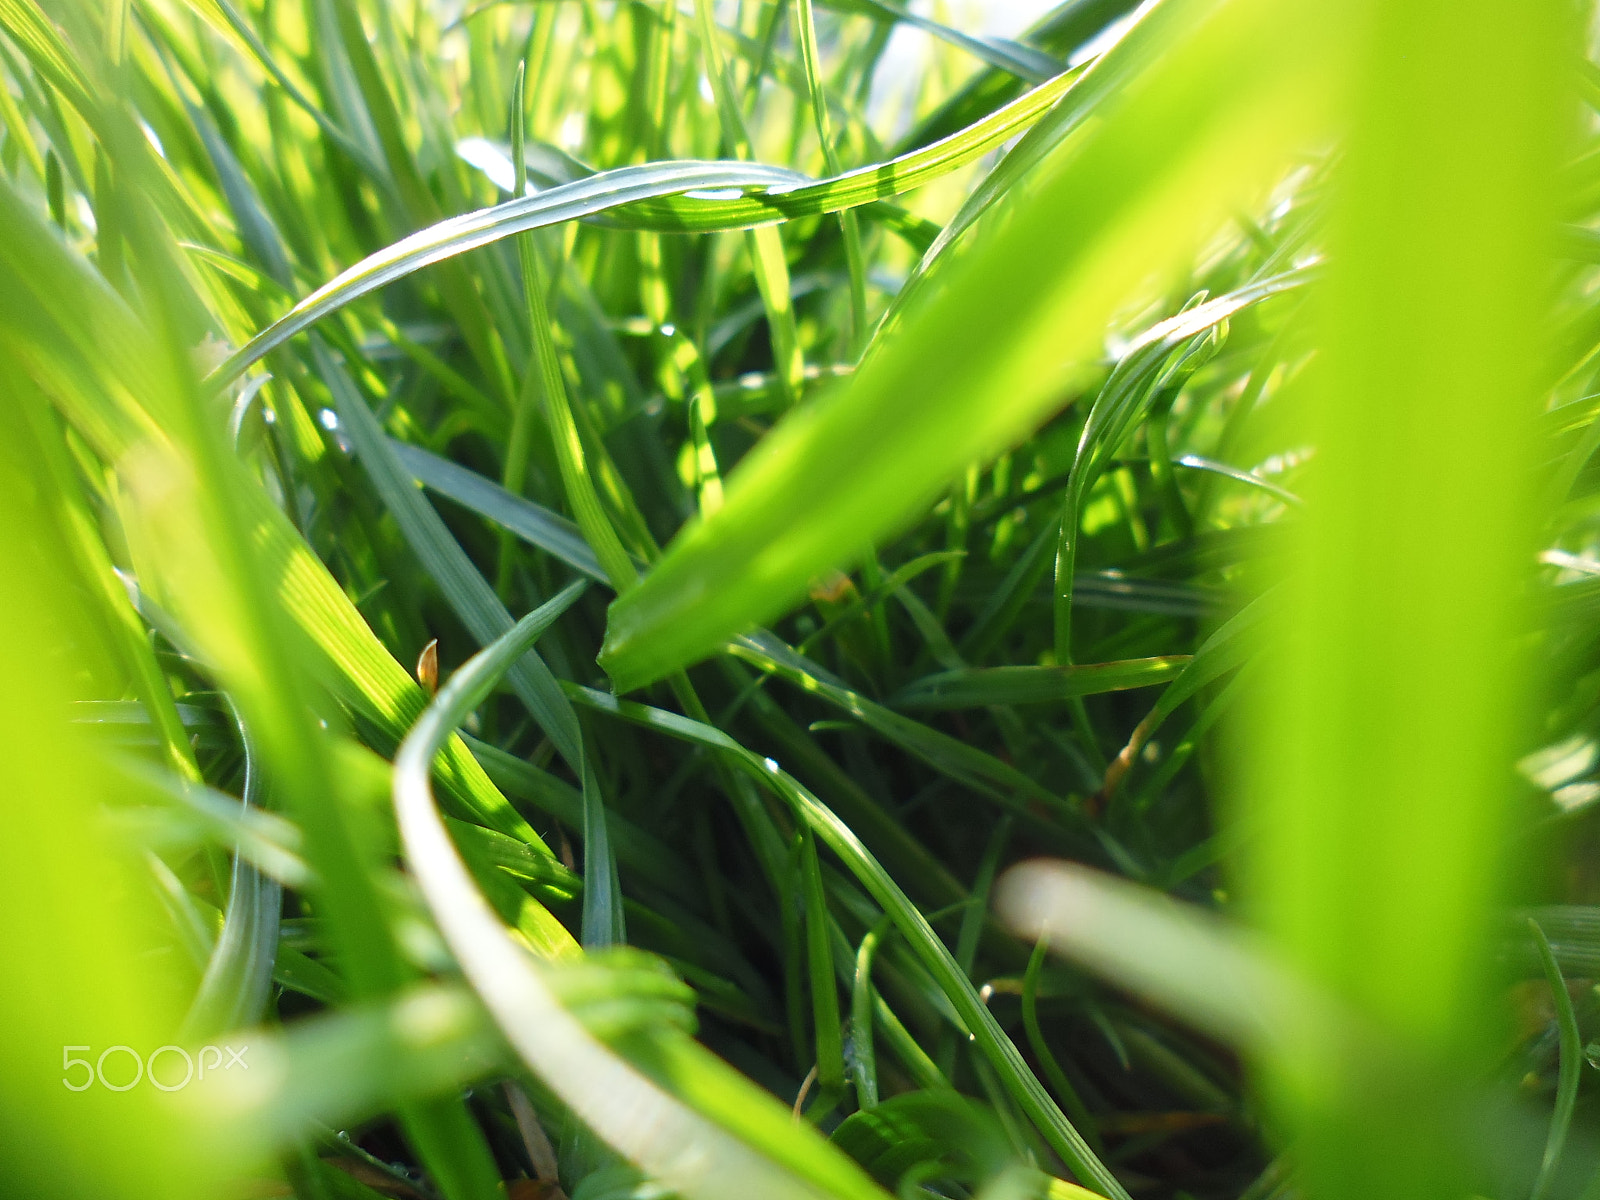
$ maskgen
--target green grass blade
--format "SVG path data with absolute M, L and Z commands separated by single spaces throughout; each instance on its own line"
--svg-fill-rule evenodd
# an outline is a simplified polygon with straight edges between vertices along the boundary
M 800 835 L 799 875 L 805 908 L 806 961 L 811 995 L 818 1092 L 816 1103 L 818 1112 L 824 1112 L 835 1104 L 845 1084 L 845 1066 L 840 1012 L 830 940 L 830 922 L 814 838 L 809 828 L 803 828 Z
M 576 585 L 565 595 L 530 614 L 453 676 L 401 747 L 394 774 L 394 801 L 407 853 L 427 901 L 464 972 L 516 1051 L 597 1135 L 663 1185 L 693 1200 L 740 1200 L 751 1195 L 812 1198 L 831 1195 L 866 1199 L 880 1195 L 865 1179 L 845 1170 L 843 1160 L 825 1155 L 819 1139 L 807 1159 L 816 1164 L 810 1179 L 796 1176 L 732 1134 L 698 1116 L 695 1111 L 607 1050 L 563 1007 L 538 970 L 509 937 L 487 905 L 450 842 L 430 792 L 430 761 L 448 736 L 577 593 Z
M 1531 503 L 1550 263 L 1556 246 L 1556 177 L 1571 41 L 1559 6 L 1528 11 L 1527 20 L 1504 26 L 1494 6 L 1415 1 L 1374 7 L 1352 22 L 1351 131 L 1335 177 L 1314 364 L 1290 436 L 1316 444 L 1316 468 L 1306 473 L 1279 612 L 1254 711 L 1250 785 L 1240 816 L 1255 834 L 1241 859 L 1243 889 L 1290 967 L 1389 1031 L 1417 1059 L 1459 1064 L 1471 1074 L 1499 1055 L 1483 1016 L 1494 1002 L 1483 946 L 1509 850 L 1504 823 L 1521 687 L 1529 686 L 1517 613 L 1535 545 Z M 1335 1197 L 1452 1197 L 1474 1186 L 1466 1146 L 1439 1101 L 1438 1083 L 1401 1056 L 1387 1072 L 1349 1079 L 1310 1041 L 1286 1048 L 1276 1070 L 1285 1116 L 1297 1124 L 1305 1189 Z M 1502 480 L 1492 496 L 1455 485 L 1472 476 Z M 1447 582 L 1423 566 L 1423 559 L 1457 562 Z M 1487 71 L 1493 87 L 1462 87 Z
M 932 675 L 915 681 L 893 697 L 890 703 L 901 708 L 945 710 L 995 705 L 1038 703 L 1154 685 L 1175 677 L 1192 661 L 1189 655 L 1179 655 L 1087 665 L 1024 667 L 969 668 Z
M 1020 98 L 1005 110 L 942 142 L 897 161 L 859 168 L 834 179 L 815 182 L 786 169 L 751 163 L 655 163 L 601 172 L 529 197 L 446 220 L 413 235 L 355 265 L 306 298 L 223 364 L 213 376 L 218 385 L 231 380 L 275 347 L 355 299 L 431 264 L 519 233 L 630 207 L 639 214 L 640 227 L 670 230 L 738 229 L 858 206 L 917 187 L 972 160 L 1031 123 L 1064 93 L 1077 76 L 1070 72 Z M 754 197 L 730 199 L 716 198 L 717 189 L 765 189 Z M 654 209 L 643 203 L 655 198 L 710 191 Z
M 510 615 L 436 513 L 418 493 L 409 476 L 396 461 L 384 433 L 346 373 L 321 346 L 313 347 L 325 381 L 333 392 L 336 412 L 373 484 L 424 567 L 472 634 L 484 645 L 503 635 L 512 623 Z M 577 720 L 549 669 L 534 651 L 507 672 L 512 686 L 568 763 L 581 770 L 582 742 Z M 532 834 L 534 844 L 543 844 Z
M 610 582 L 578 525 L 560 514 L 511 493 L 489 479 L 419 447 L 390 439 L 390 447 L 399 464 L 421 484 L 490 520 L 600 584 Z
M 880 905 L 938 983 L 1003 1084 L 1053 1148 L 1080 1177 L 1113 1200 L 1127 1200 L 1127 1192 L 1090 1149 L 1027 1066 L 954 957 L 923 916 L 844 823 L 775 762 L 748 751 L 720 730 L 682 716 L 584 688 L 571 688 L 573 698 L 599 711 L 608 712 L 671 736 L 722 750 L 752 779 L 781 797 L 838 857 Z
M 613 604 L 602 662 L 621 691 L 630 690 L 711 653 L 731 635 L 771 620 L 795 602 L 815 575 L 850 561 L 906 524 L 973 460 L 995 455 L 1050 414 L 1071 377 L 1070 364 L 1093 352 L 1110 311 L 1150 272 L 1189 250 L 1200 230 L 1281 170 L 1287 153 L 1325 120 L 1324 61 L 1288 79 L 1258 62 L 1252 48 L 1282 30 L 1261 9 L 1247 3 L 1229 8 L 1158 60 L 1097 124 L 1040 164 L 1037 181 L 960 255 L 927 272 L 917 294 L 888 325 L 846 387 L 795 415 L 753 452 L 730 480 L 724 509 L 687 529 L 641 587 Z M 1225 103 L 1209 83 L 1218 71 L 1242 73 Z
M 1557 1094 L 1548 1135 L 1530 1200 L 1543 1200 L 1560 1162 L 1572 1121 L 1578 1096 L 1584 1059 L 1580 1032 L 1571 997 L 1546 935 L 1537 922 L 1530 918 L 1528 923 L 1554 1003 L 1559 1034 L 1559 1053 Z
M 729 653 L 828 701 L 931 766 L 1005 802 L 1025 809 L 1022 797 L 1049 805 L 1058 818 L 1071 816 L 1061 798 L 1010 765 L 977 748 L 887 708 L 863 696 L 779 642 L 770 634 L 745 636 L 728 645 Z
M 762 186 L 796 181 L 794 172 L 756 165 L 685 162 L 641 165 L 604 172 L 550 191 L 441 221 L 405 238 L 347 270 L 303 300 L 219 367 L 212 380 L 217 387 L 229 382 L 277 346 L 353 300 L 427 266 L 523 232 L 578 219 L 655 196 L 705 189 Z
M 939 22 L 915 13 L 890 0 L 818 0 L 825 6 L 839 11 L 865 13 L 877 18 L 906 23 L 970 54 L 991 66 L 1032 82 L 1042 82 L 1060 73 L 1064 65 L 1048 54 L 1023 43 L 1003 38 L 970 35 Z
M 891 927 L 888 919 L 884 918 L 864 935 L 857 952 L 851 991 L 851 1072 L 856 1091 L 856 1100 L 860 1110 L 869 1110 L 877 1105 L 879 1098 L 878 1080 L 872 1023 L 874 991 L 870 975 L 878 944 Z

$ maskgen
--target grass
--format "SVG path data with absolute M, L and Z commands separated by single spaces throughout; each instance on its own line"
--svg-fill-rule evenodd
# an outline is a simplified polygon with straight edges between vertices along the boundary
M 949 13 L 882 0 L 377 5 L 347 0 L 0 0 L 0 550 L 7 564 L 0 946 L 0 1169 L 17 1196 L 372 1198 L 1158 1197 L 1162 1200 L 1600 1196 L 1600 1145 L 1586 1040 L 1600 1035 L 1600 888 L 1592 871 L 1600 759 L 1597 518 L 1595 69 L 1564 12 L 1423 0 L 1345 7 L 1300 0 L 1066 0 L 1016 40 L 974 35 Z M 884 71 L 891 35 L 924 51 L 908 82 Z

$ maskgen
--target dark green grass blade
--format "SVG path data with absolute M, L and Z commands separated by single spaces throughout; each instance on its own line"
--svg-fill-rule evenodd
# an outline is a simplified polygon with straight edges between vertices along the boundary
M 1571 997 L 1548 940 L 1537 922 L 1530 918 L 1527 924 L 1534 941 L 1554 1003 L 1559 1034 L 1559 1050 L 1557 1094 L 1548 1135 L 1530 1200 L 1542 1200 L 1548 1190 L 1562 1157 L 1577 1101 L 1584 1058 L 1579 1028 Z
M 722 731 L 684 717 L 580 687 L 570 692 L 580 702 L 672 736 L 719 749 L 731 755 L 750 778 L 779 795 L 834 853 L 877 901 L 934 976 L 1007 1089 L 1055 1150 L 1079 1176 L 1109 1197 L 1126 1200 L 1127 1193 L 1091 1150 L 1037 1080 L 953 956 L 917 909 L 842 821 L 772 760 L 750 753 Z
M 1191 660 L 1187 654 L 1089 665 L 980 668 L 945 672 L 915 681 L 893 697 L 891 702 L 895 707 L 920 709 L 955 709 L 994 705 L 1041 703 L 1154 685 L 1166 681 L 1183 670 Z

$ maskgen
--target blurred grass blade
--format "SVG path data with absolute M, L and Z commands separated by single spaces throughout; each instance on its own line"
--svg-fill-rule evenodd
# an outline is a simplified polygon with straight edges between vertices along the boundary
M 1578 36 L 1563 5 L 1532 6 L 1509 25 L 1493 2 L 1414 1 L 1352 9 L 1351 131 L 1332 183 L 1327 275 L 1318 292 L 1318 347 L 1289 436 L 1317 452 L 1303 483 L 1279 612 L 1254 713 L 1242 889 L 1287 965 L 1391 1035 L 1417 1061 L 1451 1062 L 1472 1075 L 1496 1059 L 1485 939 L 1510 846 L 1504 830 L 1520 699 L 1531 686 L 1516 612 L 1536 543 L 1529 507 L 1536 460 L 1533 449 L 1558 209 L 1556 171 Z M 1285 1047 L 1271 1076 L 1286 1118 L 1296 1124 L 1306 1191 L 1338 1198 L 1417 1200 L 1458 1196 L 1475 1184 L 1469 1157 L 1435 1081 L 1405 1058 L 1355 1079 L 1333 1068 L 1316 1043 Z M 1448 579 L 1424 564 L 1452 561 Z M 1494 478 L 1492 490 L 1463 484 Z
M 1153 1001 L 1220 1040 L 1258 1056 L 1266 1056 L 1309 1030 L 1326 1038 L 1339 1021 L 1327 1003 L 1270 961 L 1264 952 L 1202 910 L 1180 904 L 1160 894 L 1075 864 L 1039 860 L 1011 868 L 996 885 L 995 907 L 1002 920 L 1025 937 L 1047 938 L 1051 950 L 1081 963 L 1128 990 Z
M 145 352 L 148 337 L 122 299 L 40 222 L 9 186 L 0 186 L 0 224 L 16 236 L 0 238 L 0 334 L 7 350 L 36 378 L 50 382 L 52 395 L 65 416 L 105 461 L 127 463 L 135 446 L 169 444 L 142 400 L 162 394 Z M 272 580 L 281 595 L 287 617 L 306 635 L 304 645 L 314 657 L 317 674 L 336 695 L 398 740 L 423 708 L 422 690 L 373 633 L 344 592 L 277 506 L 257 487 L 240 488 L 238 498 L 262 576 Z M 502 830 L 524 825 L 459 742 L 452 738 L 441 761 L 441 777 L 453 793 Z
M 448 1093 L 505 1069 L 505 1048 L 472 995 L 458 983 L 417 985 L 383 1001 L 367 1001 L 297 1023 L 290 1029 L 256 1029 L 247 1034 L 252 1075 L 222 1074 L 208 1091 L 208 1101 L 264 1151 L 278 1153 L 300 1139 L 328 1127 L 349 1128 L 380 1115 L 399 1101 Z
M 283 817 L 256 809 L 243 809 L 238 800 L 177 775 L 155 768 L 142 759 L 115 756 L 107 763 L 128 799 L 147 799 L 155 805 L 175 809 L 219 846 L 232 848 L 264 874 L 290 888 L 311 886 L 308 869 L 299 853 L 302 839 L 298 828 Z
M 138 1200 L 195 1200 L 217 1194 L 220 1176 L 237 1168 L 237 1132 L 209 1122 L 204 1111 L 174 1109 L 150 1089 L 116 1095 L 98 1087 L 75 1092 L 79 1071 L 57 1073 L 65 1047 L 134 1044 L 152 1049 L 173 1039 L 181 1014 L 181 985 L 163 965 L 172 950 L 153 902 L 123 841 L 98 820 L 93 801 L 117 787 L 78 728 L 60 718 L 76 688 L 88 627 L 76 620 L 73 576 L 60 543 L 30 535 L 38 512 L 39 465 L 19 455 L 28 440 L 10 380 L 18 364 L 8 345 L 0 360 L 12 396 L 0 418 L 0 504 L 9 516 L 0 525 L 0 548 L 10 568 L 0 593 L 0 620 L 17 645 L 56 648 L 52 654 L 20 653 L 0 702 L 0 781 L 6 797 L 8 834 L 0 840 L 0 898 L 11 912 L 31 914 L 10 924 L 1 955 L 11 984 L 0 990 L 0 1113 L 10 1133 L 0 1140 L 0 1164 L 9 1190 L 43 1200 L 63 1200 L 88 1193 Z M 83 1154 L 84 1138 L 92 1139 L 96 1152 Z

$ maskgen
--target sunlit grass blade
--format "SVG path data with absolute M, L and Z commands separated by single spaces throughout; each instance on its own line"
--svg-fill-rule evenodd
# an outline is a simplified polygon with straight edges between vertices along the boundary
M 1286 963 L 1426 1059 L 1475 1065 L 1491 1061 L 1485 941 L 1508 850 L 1504 831 L 1519 697 L 1531 681 L 1520 656 L 1515 609 L 1536 543 L 1529 507 L 1550 259 L 1554 248 L 1564 42 L 1563 10 L 1549 7 L 1505 27 L 1492 6 L 1416 2 L 1374 7 L 1353 24 L 1351 131 L 1333 186 L 1327 275 L 1319 288 L 1318 355 L 1290 436 L 1317 449 L 1299 492 L 1304 497 L 1253 716 L 1249 797 L 1238 814 L 1254 832 L 1242 860 L 1243 889 Z M 1335 1197 L 1446 1197 L 1472 1186 L 1435 1082 L 1400 1059 L 1386 1076 L 1352 1079 L 1331 1068 L 1314 1042 L 1284 1047 L 1275 1075 L 1286 1117 L 1296 1120 L 1307 1189 Z M 1459 564 L 1447 581 L 1423 564 L 1443 558 Z M 1492 495 L 1459 483 L 1473 477 L 1501 480 Z M 1494 85 L 1466 90 L 1459 82 L 1482 77 Z
M 1040 165 L 1038 180 L 966 252 L 929 271 L 919 297 L 882 331 L 856 374 L 825 401 L 795 414 L 739 466 L 720 513 L 687 529 L 639 589 L 614 603 L 602 662 L 621 691 L 629 690 L 707 655 L 726 639 L 786 610 L 820 572 L 853 561 L 871 544 L 902 528 L 970 461 L 994 455 L 1051 413 L 1077 362 L 1097 345 L 1104 322 L 1145 276 L 1191 248 L 1204 229 L 1282 170 L 1287 153 L 1321 130 L 1327 97 L 1318 81 L 1333 64 L 1325 60 L 1288 78 L 1263 63 L 1254 50 L 1284 36 L 1288 14 L 1243 4 L 1228 7 L 1150 67 L 1089 132 Z M 1240 73 L 1225 99 L 1208 86 L 1218 71 Z
M 1071 72 L 1037 89 L 972 128 L 901 161 L 860 168 L 832 180 L 814 182 L 791 170 L 758 164 L 681 162 L 618 168 L 487 209 L 446 220 L 409 237 L 354 266 L 307 297 L 218 368 L 214 378 L 219 385 L 233 379 L 278 345 L 355 299 L 425 267 L 516 234 L 633 206 L 642 213 L 643 227 L 682 230 L 738 229 L 858 206 L 920 185 L 972 160 L 1037 119 L 1071 84 L 1077 76 Z M 710 191 L 655 210 L 639 206 L 644 200 Z M 756 196 L 723 200 L 713 194 L 720 189 L 763 189 Z
M 330 313 L 361 296 L 423 268 L 520 233 L 570 221 L 658 195 L 717 188 L 767 186 L 803 179 L 789 170 L 750 164 L 685 163 L 649 164 L 606 172 L 549 191 L 443 221 L 408 237 L 353 266 L 303 300 L 219 367 L 212 380 L 218 386 L 231 381 L 264 355 Z
M 868 13 L 879 19 L 888 19 L 906 23 L 969 53 L 984 62 L 1024 79 L 1037 82 L 1050 78 L 1062 69 L 1062 64 L 1047 54 L 1023 43 L 1007 39 L 971 35 L 913 12 L 908 8 L 888 0 L 818 0 L 825 6 L 843 11 Z

